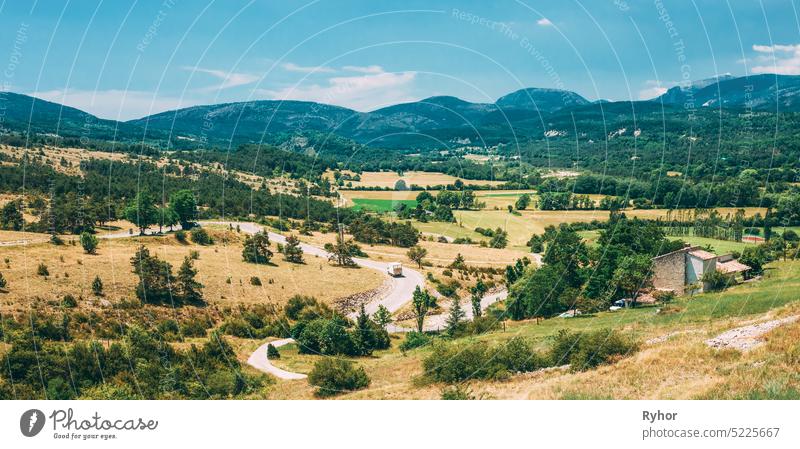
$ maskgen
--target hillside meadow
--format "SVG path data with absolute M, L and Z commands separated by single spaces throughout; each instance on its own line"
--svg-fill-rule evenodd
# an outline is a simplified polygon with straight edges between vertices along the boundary
M 550 369 L 516 375 L 501 381 L 474 380 L 462 384 L 474 397 L 492 399 L 800 399 L 800 378 L 797 373 L 797 356 L 800 352 L 800 321 L 771 330 L 763 338 L 764 344 L 748 352 L 711 349 L 704 341 L 732 328 L 799 314 L 800 263 L 779 261 L 771 264 L 763 280 L 735 286 L 723 293 L 712 293 L 680 298 L 668 305 L 650 306 L 594 314 L 571 319 L 555 318 L 539 321 L 510 322 L 502 329 L 478 336 L 458 339 L 459 344 L 466 345 L 480 341 L 501 344 L 518 335 L 533 339 L 535 348 L 543 350 L 549 347 L 551 337 L 563 329 L 582 331 L 617 329 L 640 341 L 640 350 L 611 364 L 587 371 L 573 372 L 566 369 Z M 340 395 L 340 399 L 438 399 L 445 385 L 427 380 L 423 375 L 422 360 L 431 354 L 430 349 L 420 348 L 403 353 L 397 348 L 405 336 L 393 335 L 392 349 L 376 352 L 373 357 L 352 359 L 365 368 L 373 382 L 368 389 Z M 296 345 L 282 347 L 280 360 L 274 361 L 277 366 L 299 372 L 308 372 L 320 356 L 299 354 Z M 281 381 L 269 390 L 270 399 L 309 399 L 313 397 L 313 389 L 305 381 Z

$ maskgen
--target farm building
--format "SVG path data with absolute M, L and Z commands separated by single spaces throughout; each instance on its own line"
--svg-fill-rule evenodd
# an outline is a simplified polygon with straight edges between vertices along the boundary
M 695 291 L 704 291 L 702 279 L 706 273 L 717 271 L 732 277 L 735 277 L 751 268 L 739 262 L 730 255 L 723 255 L 719 256 L 695 246 L 687 246 L 687 247 L 653 258 L 653 285 L 654 289 L 672 291 L 679 295 L 686 293 L 687 289 Z

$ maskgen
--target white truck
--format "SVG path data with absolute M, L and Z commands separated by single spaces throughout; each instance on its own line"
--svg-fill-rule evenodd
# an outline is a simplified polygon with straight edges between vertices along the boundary
M 400 263 L 394 262 L 396 263 L 389 263 L 387 267 L 387 274 L 394 277 L 398 277 L 402 276 L 402 264 Z

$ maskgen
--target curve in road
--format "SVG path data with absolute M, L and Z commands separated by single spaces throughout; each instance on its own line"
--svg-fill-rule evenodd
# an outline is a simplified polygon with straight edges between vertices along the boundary
M 250 356 L 247 361 L 249 365 L 261 371 L 275 376 L 281 379 L 294 380 L 307 378 L 307 375 L 288 371 L 279 368 L 272 365 L 267 356 L 267 348 L 270 343 L 277 348 L 290 344 L 295 342 L 292 338 L 288 338 L 265 343 L 255 350 Z

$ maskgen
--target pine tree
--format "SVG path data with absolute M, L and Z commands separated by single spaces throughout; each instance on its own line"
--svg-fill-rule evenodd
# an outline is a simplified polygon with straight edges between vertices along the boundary
M 453 298 L 451 307 L 450 312 L 446 321 L 446 331 L 449 336 L 453 337 L 458 330 L 460 326 L 466 315 L 461 306 L 459 298 L 457 296 Z
M 269 247 L 270 244 L 268 234 L 262 231 L 255 234 L 255 235 L 246 237 L 242 254 L 245 261 L 250 263 L 267 264 L 271 258 L 273 254 Z
M 94 295 L 97 296 L 103 296 L 103 285 L 102 280 L 98 277 L 100 276 L 96 276 L 93 281 L 91 287 Z
M 352 256 L 355 251 L 355 244 L 350 240 L 346 240 L 342 235 L 338 235 L 336 244 L 331 248 L 329 260 L 334 261 L 337 265 L 350 267 L 355 265 L 355 263 Z
M 278 350 L 274 345 L 270 343 L 267 347 L 267 359 L 280 359 L 280 354 Z
M 372 330 L 371 325 L 375 325 L 369 320 L 369 316 L 366 314 L 363 302 L 360 307 L 360 311 L 356 320 L 355 339 L 359 347 L 361 355 L 371 355 L 373 351 L 372 336 Z
M 479 279 L 476 284 L 471 290 L 472 295 L 471 299 L 474 317 L 481 317 L 482 313 L 481 301 L 487 290 L 486 285 Z
M 80 236 L 80 242 L 82 247 L 87 254 L 95 254 L 98 244 L 98 238 L 94 235 L 88 232 L 83 232 Z
M 412 305 L 416 314 L 417 326 L 418 332 L 423 332 L 424 323 L 424 319 L 430 309 L 435 303 L 433 298 L 427 291 L 422 289 L 417 285 L 412 296 Z
M 283 247 L 283 252 L 285 260 L 292 263 L 303 263 L 303 251 L 300 245 L 299 239 L 295 235 L 291 235 L 286 238 L 286 243 Z
M 384 305 L 380 304 L 376 312 L 373 316 L 373 319 L 377 325 L 384 329 L 389 324 L 393 321 L 392 318 L 391 313 Z
M 168 302 L 170 299 L 170 286 L 174 284 L 175 279 L 172 273 L 172 268 L 170 263 L 161 260 L 155 256 L 151 256 L 149 250 L 144 246 L 140 246 L 136 253 L 131 259 L 131 263 L 134 273 L 140 278 L 136 288 L 136 295 L 141 301 L 154 304 Z
M 183 262 L 177 274 L 177 284 L 179 296 L 182 301 L 190 303 L 199 303 L 203 302 L 203 298 L 202 291 L 203 285 L 195 280 L 198 271 L 194 268 L 193 261 L 190 257 L 185 257 Z

